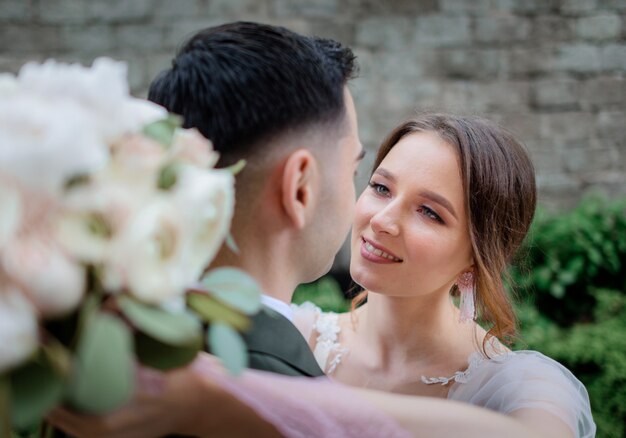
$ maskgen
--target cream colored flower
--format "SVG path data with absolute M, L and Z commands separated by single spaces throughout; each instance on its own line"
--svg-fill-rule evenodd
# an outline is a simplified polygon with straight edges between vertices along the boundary
M 2 267 L 9 277 L 13 279 L 22 286 L 44 318 L 61 316 L 70 312 L 76 308 L 83 296 L 85 288 L 85 269 L 79 264 L 67 257 L 60 247 L 51 240 L 50 236 L 33 234 L 14 239 L 2 252 Z
M 188 285 L 198 280 L 204 270 L 212 260 L 227 234 L 234 207 L 234 179 L 230 172 L 199 169 L 193 166 L 180 166 L 176 183 L 172 190 L 155 195 L 153 201 L 138 212 L 121 234 L 116 238 L 115 249 L 105 276 L 106 285 L 112 289 L 119 287 L 126 289 L 141 300 L 152 303 L 162 303 L 184 293 Z
M 136 132 L 146 124 L 161 119 L 167 115 L 165 109 L 149 101 L 135 98 L 130 95 L 127 79 L 127 64 L 107 58 L 97 58 L 89 68 L 78 64 L 67 64 L 49 60 L 42 64 L 28 63 L 23 66 L 18 75 L 18 81 L 22 88 L 44 100 L 55 101 L 72 101 L 81 107 L 95 122 L 98 132 L 107 142 L 115 140 L 125 133 Z M 72 127 L 77 125 L 73 122 Z
M 5 278 L 0 278 L 0 373 L 18 365 L 25 361 L 35 350 L 38 344 L 38 330 L 36 314 L 36 310 L 27 299 L 16 287 Z
M 188 282 L 189 268 L 187 261 L 188 250 L 185 217 L 179 213 L 164 194 L 155 198 L 150 204 L 139 210 L 121 234 L 115 238 L 114 249 L 110 262 L 105 269 L 105 285 L 109 290 L 122 287 L 143 301 L 151 303 L 159 303 L 182 294 Z
M 219 155 L 213 149 L 212 143 L 200 134 L 199 130 L 195 129 L 176 129 L 170 149 L 170 156 L 174 159 L 193 164 L 205 168 L 213 167 L 217 162 Z
M 194 272 L 191 281 L 197 281 L 202 273 L 213 259 L 227 236 L 234 210 L 234 176 L 228 171 L 199 169 L 192 166 L 186 166 L 181 169 L 174 191 L 175 201 L 178 210 L 188 216 L 188 230 L 191 236 L 190 266 Z
M 50 102 L 28 95 L 19 94 L 6 99 L 0 99 L 0 172 L 13 177 L 31 189 L 56 194 L 60 193 L 68 179 L 76 175 L 92 172 L 103 167 L 108 157 L 108 146 L 96 132 L 94 121 L 75 103 L 68 101 Z

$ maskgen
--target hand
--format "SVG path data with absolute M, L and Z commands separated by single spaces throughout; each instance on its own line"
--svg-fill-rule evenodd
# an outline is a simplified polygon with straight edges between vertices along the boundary
M 63 408 L 57 408 L 50 413 L 47 418 L 50 423 L 69 434 L 78 438 L 152 438 L 174 433 L 193 436 L 230 437 L 260 436 L 267 437 L 276 437 L 281 436 L 274 427 L 264 421 L 251 409 L 207 377 L 199 372 L 200 367 L 190 366 L 164 373 L 145 368 L 139 369 L 135 396 L 129 404 L 122 408 L 109 414 L 99 416 L 79 414 Z M 211 361 L 208 355 L 201 355 L 195 362 L 202 362 L 205 368 L 207 361 Z M 211 365 L 217 375 L 223 373 L 215 361 Z

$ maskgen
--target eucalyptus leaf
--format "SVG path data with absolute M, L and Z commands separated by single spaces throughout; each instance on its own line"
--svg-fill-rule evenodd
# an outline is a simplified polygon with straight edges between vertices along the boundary
M 34 426 L 41 421 L 45 414 L 61 401 L 64 390 L 64 379 L 55 370 L 53 366 L 45 355 L 40 353 L 38 358 L 13 371 L 10 376 L 11 388 L 11 404 L 10 408 L 12 424 L 17 430 L 23 430 Z
M 261 308 L 261 291 L 255 280 L 247 273 L 239 269 L 228 267 L 212 270 L 202 278 L 201 282 L 208 291 L 221 301 L 248 315 L 256 313 Z
M 146 125 L 143 129 L 143 133 L 148 137 L 158 142 L 167 147 L 171 145 L 173 138 L 176 129 L 182 126 L 182 117 L 170 114 L 165 118 Z
M 240 331 L 246 331 L 250 325 L 250 319 L 245 315 L 222 303 L 209 295 L 201 293 L 189 293 L 187 297 L 188 306 L 200 316 L 202 320 L 208 323 L 219 322 L 226 324 Z
M 192 345 L 186 346 L 174 346 L 163 343 L 142 333 L 138 333 L 135 338 L 136 353 L 139 362 L 146 366 L 162 370 L 167 370 L 187 365 L 195 358 L 197 354 L 202 348 L 202 336 L 198 337 L 196 342 Z
M 248 365 L 248 358 L 246 345 L 239 333 L 229 326 L 221 323 L 214 323 L 209 327 L 208 332 L 209 346 L 211 351 L 222 360 L 225 367 L 234 375 L 240 374 Z
M 97 313 L 87 323 L 78 343 L 76 354 L 76 368 L 69 385 L 69 401 L 79 410 L 96 414 L 108 412 L 126 403 L 132 395 L 134 379 L 133 348 L 132 336 L 128 328 L 119 318 L 109 314 Z
M 158 176 L 157 185 L 158 188 L 166 191 L 172 188 L 176 183 L 178 179 L 179 166 L 176 162 L 168 164 L 161 169 Z
M 157 306 L 149 305 L 143 303 L 126 296 L 120 296 L 118 302 L 124 314 L 136 328 L 151 337 L 165 344 L 176 346 L 192 346 L 200 342 L 202 335 L 202 329 L 201 322 L 192 315 L 188 313 L 173 313 Z

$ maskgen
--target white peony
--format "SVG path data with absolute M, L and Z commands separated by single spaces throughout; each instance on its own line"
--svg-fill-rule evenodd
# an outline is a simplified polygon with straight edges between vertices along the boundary
M 105 274 L 105 288 L 112 289 L 119 287 L 127 289 L 141 300 L 152 303 L 159 303 L 170 299 L 183 293 L 188 282 L 189 268 L 187 263 L 188 245 L 188 232 L 185 216 L 180 214 L 165 195 L 157 196 L 151 203 L 139 211 L 120 235 L 116 237 L 115 248 Z
M 43 317 L 54 317 L 61 316 L 70 312 L 76 308 L 83 296 L 85 287 L 85 269 L 80 265 L 67 257 L 65 253 L 53 242 L 47 236 L 37 235 L 27 235 L 15 240 L 5 247 L 2 253 L 2 267 L 6 273 L 23 287 Z
M 10 98 L 0 100 L 0 171 L 14 177 L 29 188 L 54 194 L 59 193 L 68 179 L 75 175 L 92 172 L 104 166 L 108 157 L 108 146 L 96 132 L 94 121 L 74 103 L 68 101 L 50 102 L 26 95 L 17 95 Z
M 36 310 L 19 290 L 5 278 L 0 278 L 0 373 L 22 363 L 34 352 L 38 345 L 38 330 L 36 314 Z
M 124 229 L 135 214 L 156 193 L 156 174 L 152 173 L 136 174 L 128 169 L 117 169 L 110 165 L 102 172 L 92 177 L 89 181 L 71 188 L 63 198 L 63 207 L 55 222 L 56 237 L 67 252 L 80 261 L 96 265 L 107 263 L 112 256 L 114 239 Z
M 127 79 L 127 64 L 108 58 L 97 58 L 90 68 L 77 64 L 67 64 L 49 60 L 42 64 L 28 63 L 23 66 L 18 75 L 18 81 L 22 89 L 38 96 L 43 100 L 56 101 L 73 101 L 91 115 L 97 124 L 98 134 L 103 135 L 106 141 L 113 141 L 123 134 L 140 130 L 146 124 L 164 118 L 167 114 L 164 108 L 146 100 L 135 98 L 130 95 Z
M 161 106 L 130 96 L 126 79 L 126 65 L 103 57 L 95 61 L 92 68 L 49 61 L 43 64 L 29 63 L 24 65 L 16 79 L 3 78 L 0 103 L 0 171 L 17 177 L 28 187 L 57 194 L 70 177 L 100 170 L 108 160 L 109 144 L 128 133 L 138 132 L 145 124 L 166 117 L 166 112 Z
M 177 183 L 174 190 L 175 204 L 178 210 L 188 216 L 188 222 L 194 225 L 188 229 L 191 236 L 191 245 L 190 264 L 194 273 L 189 282 L 195 282 L 213 259 L 227 236 L 234 211 L 234 177 L 231 172 L 224 170 L 209 170 L 201 169 L 191 166 L 184 166 L 179 174 Z
M 213 149 L 212 143 L 208 140 L 196 129 L 179 129 L 175 131 L 170 151 L 171 158 L 196 165 L 205 168 L 211 168 L 217 163 L 219 156 Z
M 234 179 L 231 172 L 201 169 L 184 165 L 179 168 L 176 185 L 169 191 L 158 194 L 153 201 L 137 214 L 116 240 L 110 266 L 105 275 L 106 286 L 113 289 L 117 287 L 126 288 L 139 299 L 152 303 L 162 303 L 184 293 L 188 285 L 197 280 L 216 254 L 227 234 L 234 207 Z

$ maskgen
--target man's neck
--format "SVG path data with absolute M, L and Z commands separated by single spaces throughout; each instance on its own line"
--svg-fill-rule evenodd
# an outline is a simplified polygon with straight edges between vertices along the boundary
M 244 271 L 253 277 L 261 289 L 263 294 L 287 304 L 291 303 L 292 297 L 295 289 L 299 283 L 298 279 L 293 278 L 293 270 L 282 261 L 280 257 L 273 257 L 263 251 L 256 252 L 251 248 L 241 249 L 239 254 L 235 254 L 229 249 L 224 246 L 210 265 L 210 269 L 228 266 L 238 268 Z

